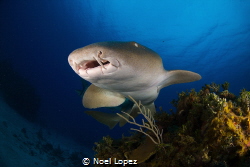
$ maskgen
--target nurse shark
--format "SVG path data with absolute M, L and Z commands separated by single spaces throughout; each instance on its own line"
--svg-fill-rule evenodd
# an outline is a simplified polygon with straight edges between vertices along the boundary
M 172 84 L 184 83 L 196 81 L 201 79 L 200 75 L 191 71 L 179 70 L 166 70 L 164 69 L 161 57 L 154 51 L 136 42 L 113 42 L 102 42 L 91 44 L 73 51 L 69 56 L 68 61 L 73 70 L 82 78 L 92 83 L 87 89 L 83 96 L 82 101 L 84 107 L 92 109 L 102 107 L 114 107 L 122 104 L 131 96 L 134 100 L 139 101 L 152 112 L 155 112 L 154 102 L 157 98 L 161 89 Z M 126 121 L 114 113 L 109 113 L 94 111 L 87 111 L 86 113 L 90 115 L 100 122 L 105 124 L 112 128 L 120 121 L 120 126 L 124 125 Z M 134 117 L 138 114 L 138 107 L 135 105 L 127 111 L 125 111 Z

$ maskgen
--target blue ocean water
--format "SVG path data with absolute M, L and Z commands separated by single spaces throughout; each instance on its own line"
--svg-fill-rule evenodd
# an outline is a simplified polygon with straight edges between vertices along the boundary
M 155 103 L 157 107 L 162 106 L 167 112 L 172 106 L 168 103 L 177 97 L 177 93 L 194 88 L 198 91 L 205 84 L 213 82 L 221 84 L 228 80 L 230 84 L 230 91 L 236 94 L 243 88 L 250 90 L 250 0 L 234 1 L 230 0 L 186 0 L 164 1 L 136 0 L 105 1 L 89 0 L 65 0 L 55 1 L 45 0 L 41 1 L 33 0 L 20 1 L 16 0 L 1 0 L 0 5 L 0 61 L 11 65 L 13 76 L 8 81 L 10 86 L 5 89 L 10 89 L 17 86 L 20 79 L 14 75 L 17 74 L 32 86 L 36 92 L 34 96 L 39 96 L 39 107 L 36 114 L 31 116 L 35 117 L 35 122 L 66 136 L 70 136 L 79 143 L 90 148 L 106 134 L 119 139 L 123 133 L 128 133 L 129 125 L 122 127 L 116 127 L 111 130 L 84 113 L 86 109 L 82 106 L 80 97 L 76 94 L 75 89 L 81 89 L 81 79 L 70 67 L 67 60 L 69 54 L 76 49 L 92 43 L 104 41 L 135 41 L 150 48 L 158 53 L 162 58 L 165 69 L 170 70 L 178 69 L 187 70 L 199 73 L 202 77 L 201 81 L 170 86 L 163 89 Z M 30 95 L 24 91 L 20 93 L 17 88 L 17 99 Z M 33 99 L 29 99 L 29 104 L 38 105 Z

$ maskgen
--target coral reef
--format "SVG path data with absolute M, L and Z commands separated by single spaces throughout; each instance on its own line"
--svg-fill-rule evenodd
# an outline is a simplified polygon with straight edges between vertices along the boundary
M 160 111 L 154 115 L 155 123 L 158 128 L 163 129 L 163 135 L 162 133 L 163 142 L 159 144 L 155 144 L 150 138 L 142 133 L 136 133 L 129 137 L 124 137 L 119 140 L 114 140 L 109 137 L 104 137 L 102 141 L 96 143 L 95 151 L 97 152 L 96 157 L 105 159 L 109 158 L 130 159 L 138 159 L 138 166 L 152 166 L 180 167 L 184 166 L 189 167 L 193 166 L 208 167 L 215 167 L 219 166 L 226 167 L 230 167 L 239 166 L 244 167 L 250 165 L 249 151 L 250 145 L 250 92 L 243 89 L 238 96 L 237 96 L 228 91 L 229 83 L 225 82 L 224 84 L 220 85 L 214 83 L 204 86 L 198 93 L 194 90 L 179 93 L 178 99 L 171 102 L 176 108 L 176 112 L 166 113 L 160 107 Z M 223 90 L 220 91 L 221 86 Z
M 163 129 L 160 130 L 156 124 L 153 116 L 154 113 L 153 113 L 148 109 L 141 104 L 141 102 L 137 102 L 130 96 L 129 96 L 131 100 L 135 103 L 139 110 L 139 114 L 142 114 L 147 121 L 146 123 L 143 118 L 142 121 L 142 125 L 137 123 L 134 118 L 134 117 L 125 112 L 121 112 L 128 116 L 129 119 L 128 119 L 120 114 L 118 112 L 117 115 L 119 116 L 128 122 L 128 123 L 133 124 L 139 127 L 139 129 L 131 128 L 131 130 L 134 130 L 140 132 L 144 134 L 148 137 L 153 141 L 153 143 L 157 144 L 161 144 L 162 142 L 162 137 Z M 151 136 L 150 133 L 145 132 L 143 129 L 143 128 L 154 134 L 154 137 Z M 154 139 L 155 136 L 157 140 Z M 128 120 L 131 119 L 132 121 Z

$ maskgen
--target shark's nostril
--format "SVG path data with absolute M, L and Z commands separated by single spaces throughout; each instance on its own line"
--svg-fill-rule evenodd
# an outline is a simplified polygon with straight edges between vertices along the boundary
M 102 51 L 99 51 L 98 56 L 99 58 L 101 54 L 102 56 Z

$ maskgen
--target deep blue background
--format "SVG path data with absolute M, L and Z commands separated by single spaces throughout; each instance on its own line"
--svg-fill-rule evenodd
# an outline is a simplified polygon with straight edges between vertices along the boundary
M 250 0 L 245 0 L 177 0 L 173 1 L 121 0 L 40 0 L 0 0 L 0 58 L 9 60 L 14 65 L 14 69 L 34 85 L 42 99 L 42 105 L 39 112 L 39 122 L 45 126 L 54 129 L 63 134 L 71 136 L 80 143 L 91 146 L 104 135 L 119 137 L 130 128 L 127 124 L 122 130 L 118 127 L 112 130 L 83 113 L 84 109 L 81 104 L 81 100 L 74 90 L 81 88 L 81 80 L 68 65 L 67 58 L 70 52 L 91 43 L 103 41 L 135 41 L 152 49 L 161 55 L 164 63 L 165 69 L 169 70 L 178 69 L 195 71 L 204 77 L 200 81 L 186 84 L 174 85 L 163 89 L 156 102 L 156 106 L 161 106 L 167 111 L 172 108 L 169 102 L 176 97 L 178 92 L 193 88 L 199 89 L 204 85 L 212 82 L 221 83 L 227 81 L 231 83 L 230 91 L 237 94 L 241 88 L 250 89 Z

